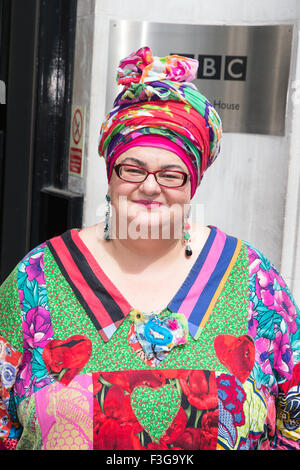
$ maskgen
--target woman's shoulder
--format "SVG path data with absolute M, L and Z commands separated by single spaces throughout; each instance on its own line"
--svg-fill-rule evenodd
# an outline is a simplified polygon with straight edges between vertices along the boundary
M 279 270 L 273 262 L 271 258 L 261 249 L 256 246 L 250 242 L 246 240 L 242 240 L 243 245 L 247 251 L 248 256 L 249 270 L 249 278 L 252 279 L 257 276 L 260 280 L 258 285 L 261 285 L 263 279 L 269 279 L 269 287 L 271 284 L 270 278 L 272 280 L 273 288 L 275 285 L 275 289 L 286 289 L 290 295 L 289 288 L 284 280 L 282 275 Z
M 254 328 L 256 324 L 256 335 L 270 339 L 274 339 L 276 335 L 280 337 L 286 333 L 292 337 L 300 331 L 300 312 L 297 304 L 288 284 L 281 273 L 264 253 L 259 249 L 247 241 L 243 242 L 248 251 L 249 263 L 249 307 L 251 315 L 250 325 Z
M 216 226 L 209 226 L 218 232 L 222 233 L 224 237 L 232 239 L 238 240 L 241 247 L 247 252 L 249 259 L 249 265 L 253 263 L 259 264 L 263 264 L 267 270 L 270 268 L 277 270 L 275 266 L 272 261 L 273 260 L 267 256 L 264 250 L 258 247 L 251 242 L 236 234 L 229 233 L 221 228 Z
M 48 247 L 50 248 L 51 244 L 54 240 L 58 240 L 62 238 L 67 234 L 74 230 L 77 231 L 81 229 L 75 229 L 70 229 L 63 233 L 54 235 L 48 239 L 41 242 L 32 248 L 21 258 L 17 262 L 10 273 L 6 277 L 1 286 L 1 290 L 6 290 L 7 286 L 13 284 L 18 286 L 21 282 L 25 282 L 25 279 L 30 282 L 36 279 L 40 282 L 44 276 L 44 268 L 45 264 L 44 261 L 45 257 L 44 256 L 46 251 Z
M 242 244 L 247 252 L 248 256 L 249 268 L 249 274 L 250 276 L 259 269 L 267 272 L 272 271 L 279 276 L 280 274 L 278 270 L 269 257 L 265 254 L 263 250 L 259 248 L 250 242 L 246 240 L 242 240 Z
M 41 270 L 43 268 L 43 264 L 41 261 L 47 243 L 46 241 L 39 244 L 33 248 L 28 252 L 19 260 L 5 279 L 2 284 L 0 289 L 5 290 L 8 285 L 16 284 L 19 277 L 23 275 L 29 276 L 30 279 L 37 264 L 39 265 Z
M 270 257 L 265 253 L 263 249 L 259 248 L 247 240 L 232 235 L 224 234 L 228 237 L 233 237 L 240 241 L 240 247 L 246 257 L 246 264 L 248 264 L 249 285 L 252 292 L 252 298 L 254 293 L 259 296 L 264 295 L 264 293 L 268 291 L 272 295 L 284 292 L 290 297 L 292 298 L 292 294 L 283 276 Z M 220 230 L 217 226 L 215 230 Z
M 245 247 L 246 247 L 250 257 L 252 258 L 250 259 L 255 259 L 266 260 L 270 263 L 271 263 L 271 259 L 270 261 L 262 249 L 257 247 L 253 243 L 248 241 L 249 240 L 242 239 L 242 242 Z

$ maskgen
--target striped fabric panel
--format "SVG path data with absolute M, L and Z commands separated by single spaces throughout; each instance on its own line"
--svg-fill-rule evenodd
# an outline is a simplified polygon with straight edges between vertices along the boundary
M 241 247 L 241 240 L 227 235 L 215 227 L 211 227 L 211 232 L 206 243 L 186 281 L 175 297 L 168 306 L 171 311 L 183 313 L 187 319 L 190 334 L 197 340 L 221 292 L 235 262 Z
M 89 316 L 104 341 L 107 342 L 129 313 L 132 308 L 108 278 L 80 238 L 77 230 L 69 230 L 62 235 L 50 239 L 47 244 L 62 273 L 67 280 L 79 301 Z
M 169 309 L 173 312 L 179 312 L 181 311 L 180 307 L 185 300 L 190 289 L 194 284 L 202 269 L 209 252 L 214 242 L 217 232 L 215 227 L 211 227 L 211 230 L 208 238 L 205 244 L 190 272 L 184 283 L 181 287 L 168 306 Z

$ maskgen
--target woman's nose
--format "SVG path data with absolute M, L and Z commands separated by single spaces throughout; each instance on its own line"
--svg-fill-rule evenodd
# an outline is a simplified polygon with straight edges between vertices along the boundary
M 142 190 L 143 188 L 144 192 L 151 193 L 157 193 L 161 192 L 161 188 L 157 181 L 156 180 L 154 175 L 149 173 L 147 177 L 142 184 Z

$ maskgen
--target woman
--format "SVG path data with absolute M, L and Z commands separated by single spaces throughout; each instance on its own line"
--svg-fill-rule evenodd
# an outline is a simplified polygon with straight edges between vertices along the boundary
M 299 379 L 299 311 L 286 285 L 272 264 L 250 244 L 224 233 L 216 227 L 191 226 L 188 220 L 190 202 L 205 172 L 220 152 L 221 122 L 215 110 L 191 83 L 197 71 L 197 61 L 177 56 L 158 58 L 146 47 L 138 50 L 122 61 L 118 70 L 118 82 L 124 85 L 102 127 L 99 148 L 106 162 L 108 179 L 107 209 L 105 222 L 82 230 L 73 229 L 36 247 L 20 262 L 2 286 L 0 295 L 1 333 L 0 343 L 1 401 L 1 435 L 3 448 L 32 449 L 170 449 L 247 449 L 299 449 Z

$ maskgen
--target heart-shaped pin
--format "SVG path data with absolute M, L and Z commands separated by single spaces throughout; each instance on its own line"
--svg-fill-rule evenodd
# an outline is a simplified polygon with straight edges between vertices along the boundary
M 255 358 L 255 347 L 252 339 L 248 336 L 244 335 L 245 336 L 236 337 L 231 335 L 221 334 L 214 339 L 214 348 L 219 361 L 239 380 L 244 383 L 249 376 L 254 366 Z
M 135 415 L 140 423 L 154 441 L 158 442 L 172 424 L 180 408 L 180 398 L 176 389 L 170 385 L 166 385 L 154 389 L 144 386 L 136 387 L 131 394 L 131 405 Z
M 84 366 L 88 361 L 92 352 L 92 344 L 90 339 L 82 335 L 74 335 L 64 340 L 56 339 L 49 341 L 43 351 L 43 359 L 50 375 L 64 385 L 68 385 Z

